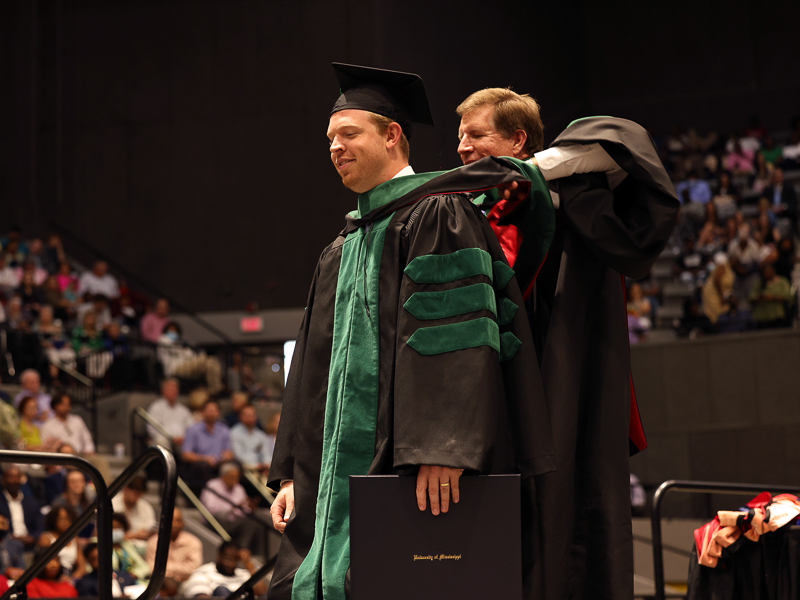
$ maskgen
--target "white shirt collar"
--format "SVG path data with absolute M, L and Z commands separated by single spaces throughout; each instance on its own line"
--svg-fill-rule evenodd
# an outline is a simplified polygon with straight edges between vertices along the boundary
M 414 170 L 413 169 L 410 165 L 408 165 L 397 173 L 392 179 L 396 178 L 415 174 Z

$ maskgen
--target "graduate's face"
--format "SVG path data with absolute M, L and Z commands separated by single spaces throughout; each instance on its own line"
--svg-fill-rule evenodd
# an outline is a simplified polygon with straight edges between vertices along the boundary
M 327 136 L 330 141 L 331 159 L 345 186 L 358 193 L 366 192 L 391 178 L 393 174 L 387 174 L 390 163 L 386 145 L 386 136 L 380 134 L 368 112 L 359 110 L 344 110 L 331 115 Z
M 513 137 L 507 137 L 495 128 L 494 121 L 494 105 L 484 105 L 463 115 L 461 121 L 458 135 L 459 139 L 458 152 L 464 164 L 469 164 L 487 156 L 516 156 L 515 149 L 515 141 Z

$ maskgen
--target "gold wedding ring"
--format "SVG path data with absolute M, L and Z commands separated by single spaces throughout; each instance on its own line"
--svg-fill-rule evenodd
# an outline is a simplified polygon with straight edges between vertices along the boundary
M 449 487 L 450 485 L 449 481 L 448 483 L 440 483 L 440 487 Z

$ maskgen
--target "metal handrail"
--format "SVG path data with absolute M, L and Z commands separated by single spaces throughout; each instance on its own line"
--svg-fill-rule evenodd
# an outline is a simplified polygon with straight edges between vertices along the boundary
M 175 503 L 177 480 L 177 468 L 174 456 L 171 452 L 162 446 L 153 446 L 137 457 L 112 483 L 109 488 L 109 493 L 112 498 L 120 491 L 145 467 L 152 461 L 157 459 L 161 461 L 165 474 L 161 496 L 161 512 L 158 526 L 156 551 L 153 570 L 146 589 L 139 595 L 138 600 L 152 600 L 158 595 L 165 576 L 170 544 Z
M 256 597 L 253 588 L 273 569 L 277 559 L 277 555 L 268 560 L 245 582 L 236 590 L 227 596 L 225 600 L 252 600 Z
M 51 546 L 45 548 L 34 562 L 4 594 L 0 600 L 21 600 L 27 598 L 26 587 L 31 581 L 90 520 L 96 509 L 97 515 L 98 549 L 98 590 L 100 598 L 111 598 L 112 568 L 111 562 L 112 548 L 111 532 L 112 524 L 111 520 L 112 512 L 108 487 L 98 469 L 85 459 L 80 457 L 66 454 L 23 451 L 0 450 L 0 463 L 40 464 L 70 466 L 88 474 L 95 486 L 97 496 L 90 506 L 74 521 L 71 527 L 54 541 Z
M 177 477 L 177 483 L 178 487 L 199 512 L 203 515 L 212 527 L 223 540 L 228 541 L 232 539 L 216 518 L 208 510 L 200 501 L 198 497 L 194 494 L 182 478 Z M 171 441 L 171 435 L 164 427 L 145 410 L 138 406 L 132 413 L 131 426 L 131 430 L 133 430 L 132 421 L 137 415 L 147 423 L 153 426 L 162 436 Z
M 668 480 L 661 484 L 654 495 L 651 522 L 653 550 L 655 593 L 656 600 L 666 600 L 661 528 L 661 504 L 666 493 L 670 491 L 677 491 L 691 493 L 727 493 L 741 495 L 757 494 L 766 490 L 773 492 L 798 494 L 800 487 L 762 484 L 749 484 L 680 480 Z

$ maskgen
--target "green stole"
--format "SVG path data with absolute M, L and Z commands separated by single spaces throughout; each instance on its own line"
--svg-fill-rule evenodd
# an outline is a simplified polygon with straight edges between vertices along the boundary
M 379 272 L 386 231 L 394 212 L 349 234 L 344 241 L 336 292 L 331 361 L 327 394 L 321 467 L 313 543 L 309 552 L 295 575 L 292 591 L 292 600 L 319 600 L 319 581 L 321 576 L 323 600 L 345 600 L 345 580 L 350 561 L 349 512 L 349 475 L 367 475 L 374 457 L 379 388 L 379 304 Z M 388 181 L 359 196 L 356 217 L 361 217 L 409 193 L 442 173 L 425 173 L 400 177 Z

